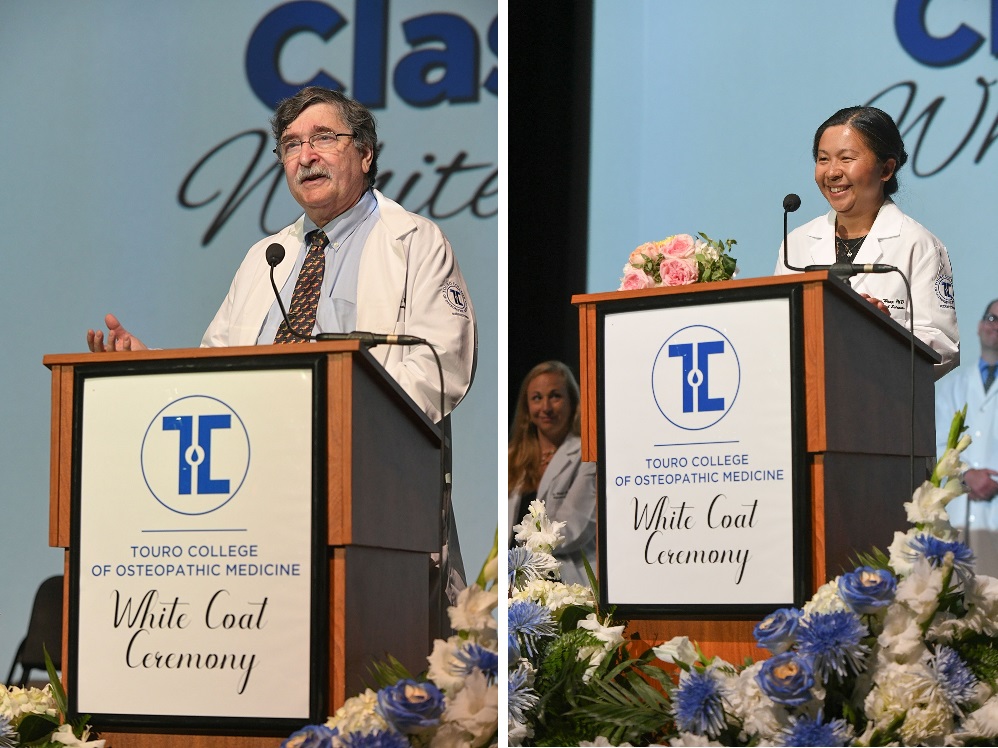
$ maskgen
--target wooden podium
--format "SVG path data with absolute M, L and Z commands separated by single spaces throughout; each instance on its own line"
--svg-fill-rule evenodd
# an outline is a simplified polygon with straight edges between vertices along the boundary
M 94 713 L 93 723 L 112 748 L 277 746 L 297 726 L 326 717 L 370 682 L 370 664 L 393 654 L 414 673 L 425 669 L 431 638 L 428 594 L 430 566 L 427 554 L 440 549 L 441 433 L 358 342 L 350 341 L 299 346 L 268 346 L 45 356 L 44 364 L 52 370 L 52 412 L 50 546 L 66 548 L 64 606 L 63 676 L 73 705 L 81 621 L 74 619 L 81 607 L 75 597 L 83 575 L 74 545 L 79 538 L 80 495 L 84 388 L 107 377 L 124 377 L 123 382 L 145 375 L 268 370 L 300 367 L 311 374 L 313 446 L 312 505 L 313 527 L 311 612 L 303 609 L 299 615 L 311 623 L 311 663 L 289 663 L 311 675 L 308 714 L 271 720 L 198 714 L 188 717 L 163 710 L 169 717 L 117 713 L 110 728 Z M 126 679 L 105 685 L 109 695 L 133 688 Z M 277 691 L 289 687 L 277 677 L 268 687 Z M 266 405 L 272 392 L 251 393 Z M 269 466 L 253 463 L 257 473 L 266 474 Z M 81 702 L 80 711 L 97 712 Z
M 598 481 L 601 523 L 604 519 L 607 484 L 601 419 L 605 368 L 614 364 L 604 358 L 603 321 L 608 313 L 624 314 L 647 309 L 678 310 L 702 303 L 725 304 L 745 299 L 781 295 L 791 299 L 790 343 L 792 377 L 801 390 L 796 399 L 794 448 L 801 456 L 802 479 L 793 488 L 803 520 L 795 531 L 794 545 L 803 549 L 801 584 L 795 594 L 798 605 L 823 583 L 854 567 L 855 554 L 889 546 L 895 531 L 907 528 L 903 503 L 911 499 L 909 485 L 918 486 L 927 477 L 935 452 L 933 366 L 939 356 L 915 338 L 913 355 L 908 332 L 825 271 L 798 275 L 739 280 L 671 288 L 575 296 L 572 301 L 579 307 L 583 460 L 600 462 Z M 630 620 L 628 633 L 638 651 L 682 634 L 700 643 L 708 655 L 715 654 L 736 663 L 749 656 L 759 660 L 768 654 L 755 646 L 752 630 L 761 616 L 733 615 L 723 612 L 700 615 L 646 615 Z M 606 541 L 602 526 L 599 535 L 601 545 Z M 914 420 L 912 424 L 912 384 L 914 392 Z

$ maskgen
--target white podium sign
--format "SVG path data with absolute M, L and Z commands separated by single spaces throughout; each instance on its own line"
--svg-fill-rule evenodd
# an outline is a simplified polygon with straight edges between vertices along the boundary
M 607 312 L 603 318 L 602 381 L 601 579 L 607 604 L 638 609 L 687 610 L 789 605 L 794 602 L 794 479 L 790 299 L 783 297 Z
M 74 570 L 78 591 L 71 629 L 72 695 L 79 713 L 120 715 L 308 720 L 310 714 L 313 566 L 313 370 L 308 367 L 91 376 L 82 379 L 77 513 Z

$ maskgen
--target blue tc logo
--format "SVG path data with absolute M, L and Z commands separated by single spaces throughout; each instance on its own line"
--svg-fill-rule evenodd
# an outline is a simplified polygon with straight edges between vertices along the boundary
M 686 430 L 700 430 L 713 426 L 729 412 L 737 396 L 740 384 L 740 363 L 735 348 L 724 334 L 713 328 L 701 325 L 692 325 L 681 329 L 668 338 L 657 353 L 652 370 L 652 392 L 657 406 L 665 418 L 679 428 Z
M 225 505 L 240 489 L 248 471 L 250 450 L 248 434 L 238 414 L 222 401 L 209 396 L 195 395 L 181 398 L 169 404 L 154 417 L 147 428 L 141 448 L 141 463 L 144 479 L 152 495 L 167 508 L 180 514 L 197 515 L 209 513 Z

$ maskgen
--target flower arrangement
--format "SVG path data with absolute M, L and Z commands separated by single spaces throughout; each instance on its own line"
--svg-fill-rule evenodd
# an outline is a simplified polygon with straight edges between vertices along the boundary
M 732 239 L 714 241 L 701 231 L 696 238 L 688 234 L 677 234 L 662 240 L 643 244 L 632 251 L 624 269 L 619 290 L 634 290 L 659 287 L 667 287 L 731 279 L 736 271 L 736 260 L 728 253 L 736 241 Z
M 282 748 L 407 748 L 411 746 L 441 748 L 493 746 L 497 744 L 498 718 L 498 662 L 495 612 L 498 600 L 497 577 L 497 534 L 496 541 L 475 583 L 461 592 L 455 605 L 448 609 L 451 626 L 458 633 L 445 640 L 436 640 L 428 660 L 428 670 L 418 678 L 412 675 L 394 658 L 374 668 L 381 687 L 376 691 L 369 688 L 363 693 L 349 699 L 323 725 L 309 725 L 297 731 L 281 743 Z
M 765 661 L 735 665 L 707 655 L 685 637 L 676 637 L 636 659 L 584 626 L 579 608 L 597 613 L 597 603 L 551 579 L 546 566 L 529 558 L 545 551 L 536 547 L 510 561 L 509 649 L 510 653 L 509 744 L 562 745 L 936 745 L 998 745 L 998 579 L 975 575 L 972 555 L 949 522 L 945 505 L 964 492 L 958 478 L 969 437 L 962 436 L 965 411 L 954 417 L 947 449 L 929 479 L 905 506 L 912 528 L 896 533 L 887 553 L 876 550 L 859 558 L 859 567 L 823 585 L 801 609 L 776 610 L 755 626 L 756 641 L 773 654 Z M 546 521 L 542 507 L 531 506 L 526 537 L 545 532 L 557 534 L 557 524 Z M 602 659 L 590 655 L 597 640 L 606 643 Z M 601 633 L 611 630 L 607 616 L 596 613 Z M 527 598 L 535 603 L 529 610 L 520 606 Z
M 65 746 L 74 746 L 80 748 L 104 748 L 105 740 L 91 737 L 91 729 L 85 717 L 74 723 L 66 722 L 67 702 L 66 695 L 51 660 L 46 652 L 46 664 L 50 682 L 44 688 L 8 686 L 0 685 L 0 748 L 61 748 Z

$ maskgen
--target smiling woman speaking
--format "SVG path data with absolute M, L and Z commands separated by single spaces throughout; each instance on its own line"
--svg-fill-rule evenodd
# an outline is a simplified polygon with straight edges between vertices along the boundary
M 890 197 L 898 190 L 897 172 L 908 159 L 897 124 L 885 112 L 874 107 L 851 107 L 840 110 L 820 125 L 814 136 L 812 154 L 815 161 L 815 182 L 832 209 L 827 213 L 792 231 L 787 238 L 787 267 L 782 246 L 775 274 L 793 273 L 792 267 L 840 263 L 893 265 L 911 282 L 911 300 L 902 279 L 895 273 L 855 275 L 851 280 L 852 288 L 907 329 L 913 312 L 913 333 L 939 354 L 942 360 L 935 368 L 936 379 L 959 364 L 959 344 L 951 265 L 946 248 L 934 235 L 901 211 Z

